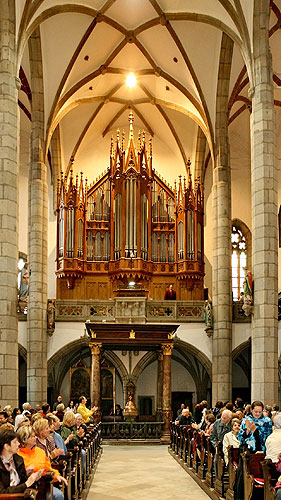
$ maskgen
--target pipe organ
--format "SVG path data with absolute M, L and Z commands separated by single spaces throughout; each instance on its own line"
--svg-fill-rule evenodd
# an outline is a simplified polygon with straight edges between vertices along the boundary
M 62 176 L 58 182 L 57 203 L 57 299 L 105 299 L 112 298 L 122 291 L 129 294 L 142 293 L 149 298 L 162 301 L 166 289 L 171 282 L 174 286 L 179 300 L 196 300 L 203 299 L 203 282 L 204 274 L 203 187 L 198 180 L 192 181 L 189 162 L 187 166 L 187 179 L 180 179 L 172 189 L 152 167 L 152 139 L 147 145 L 144 133 L 139 133 L 136 148 L 134 139 L 133 116 L 130 112 L 129 119 L 130 126 L 128 145 L 125 149 L 125 135 L 118 132 L 116 142 L 111 140 L 109 167 L 91 187 L 82 178 L 74 180 L 72 172 L 68 178 Z

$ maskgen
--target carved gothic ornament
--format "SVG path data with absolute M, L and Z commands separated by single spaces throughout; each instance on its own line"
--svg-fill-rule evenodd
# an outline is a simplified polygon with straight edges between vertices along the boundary
M 161 344 L 161 348 L 164 356 L 166 355 L 171 356 L 172 354 L 173 346 L 174 348 L 173 344 L 169 343 Z
M 100 342 L 90 342 L 89 345 L 91 352 L 92 355 L 99 355 L 101 351 L 102 345 L 102 343 Z

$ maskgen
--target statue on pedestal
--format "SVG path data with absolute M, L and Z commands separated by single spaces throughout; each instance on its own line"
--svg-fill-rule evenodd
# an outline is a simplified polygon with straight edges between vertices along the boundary
M 248 270 L 246 273 L 244 284 L 244 288 L 243 303 L 242 308 L 246 316 L 248 316 L 252 313 L 253 309 L 253 282 L 252 273 Z
M 138 415 L 138 411 L 133 401 L 132 396 L 130 394 L 127 402 L 123 411 L 123 415 L 126 421 L 134 421 L 135 419 Z
M 213 326 L 214 322 L 213 313 L 212 303 L 211 299 L 209 299 L 205 301 L 205 323 L 206 327 L 205 330 L 207 334 L 208 338 L 209 337 L 213 335 Z

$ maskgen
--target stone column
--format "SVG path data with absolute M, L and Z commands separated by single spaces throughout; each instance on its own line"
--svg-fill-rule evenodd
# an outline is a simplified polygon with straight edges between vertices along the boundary
M 161 347 L 163 355 L 163 410 L 162 410 L 164 425 L 163 434 L 168 436 L 169 432 L 170 421 L 172 417 L 171 402 L 171 359 L 173 344 L 169 343 L 163 343 Z
M 276 156 L 275 149 L 274 105 L 271 55 L 269 45 L 269 26 L 270 10 L 269 3 L 261 0 L 255 0 L 254 9 L 253 43 L 254 65 L 254 83 L 248 94 L 252 97 L 251 132 L 251 140 L 252 160 L 251 164 L 252 194 L 252 225 L 254 300 L 254 312 L 252 320 L 252 400 L 258 399 L 268 404 L 278 401 L 278 362 L 277 283 L 278 273 L 277 206 L 277 189 L 278 185 Z
M 89 345 L 91 352 L 91 389 L 90 387 L 91 393 L 91 406 L 97 406 L 98 410 L 94 416 L 95 421 L 98 422 L 101 420 L 101 377 L 100 362 L 102 343 L 98 342 L 90 341 Z
M 47 168 L 44 161 L 44 108 L 43 75 L 41 52 L 40 32 L 38 28 L 29 41 L 32 99 L 31 152 L 29 174 L 29 248 L 30 288 L 27 321 L 27 397 L 32 406 L 47 400 L 47 271 L 48 249 L 48 203 L 47 180 Z
M 1 343 L 0 366 L 0 403 L 2 407 L 8 403 L 14 406 L 18 406 L 18 334 L 17 311 L 17 277 L 18 247 L 18 132 L 19 128 L 18 121 L 18 99 L 16 71 L 16 58 L 15 33 L 16 25 L 14 0 L 0 0 L 0 135 L 0 260 L 0 335 Z
M 229 159 L 228 126 L 228 112 L 227 107 L 233 46 L 233 41 L 223 33 L 222 37 L 218 79 L 216 113 L 215 167 L 213 174 L 214 243 L 213 278 L 213 299 L 214 321 L 212 372 L 212 394 L 213 404 L 219 399 L 225 401 L 232 398 L 232 360 L 231 356 L 232 346 L 232 306 L 231 283 L 231 181 Z
M 163 399 L 163 352 L 158 350 L 157 355 L 158 362 L 157 371 L 157 399 L 156 420 L 158 421 L 162 421 L 163 415 L 162 417 Z

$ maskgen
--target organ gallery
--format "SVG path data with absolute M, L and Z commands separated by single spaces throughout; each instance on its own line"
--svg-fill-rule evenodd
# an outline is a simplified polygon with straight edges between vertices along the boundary
M 91 179 L 73 178 L 72 172 L 58 181 L 57 204 L 57 298 L 89 300 L 98 298 L 102 300 L 124 295 L 138 295 L 157 300 L 162 300 L 166 289 L 170 283 L 175 287 L 178 300 L 203 300 L 204 254 L 203 187 L 199 179 L 192 181 L 189 162 L 187 166 L 187 178 L 180 178 L 172 187 L 163 179 L 153 166 L 152 138 L 147 141 L 144 132 L 139 132 L 137 138 L 134 137 L 133 114 L 129 113 L 129 137 L 126 142 L 125 134 L 118 131 L 116 139 L 111 138 L 109 164 L 106 170 L 90 185 Z M 161 170 L 161 165 L 157 165 L 157 170 Z

